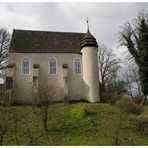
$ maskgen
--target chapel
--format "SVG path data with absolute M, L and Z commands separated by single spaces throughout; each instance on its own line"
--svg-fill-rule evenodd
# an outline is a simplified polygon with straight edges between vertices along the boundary
M 14 29 L 13 32 L 9 51 L 8 66 L 7 64 L 6 78 L 7 90 L 11 99 L 15 99 L 22 102 L 31 102 L 32 98 L 32 93 L 33 89 L 41 84 L 53 85 L 55 90 L 54 101 L 63 101 L 64 99 L 75 100 L 79 100 L 84 99 L 90 102 L 100 102 L 99 82 L 98 51 L 98 45 L 96 40 L 90 32 L 88 27 L 87 33 L 58 32 L 46 31 L 42 31 L 24 30 Z

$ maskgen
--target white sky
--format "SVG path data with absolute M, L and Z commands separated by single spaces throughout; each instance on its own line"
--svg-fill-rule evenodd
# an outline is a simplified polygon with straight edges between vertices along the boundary
M 90 30 L 92 34 L 98 41 L 103 43 L 107 46 L 113 49 L 117 53 L 115 54 L 121 55 L 122 48 L 116 48 L 119 44 L 117 35 L 119 30 L 119 26 L 123 25 L 124 22 L 133 20 L 137 15 L 140 10 L 144 9 L 147 14 L 148 12 L 148 2 L 143 3 L 137 2 L 127 3 L 107 2 L 109 3 L 97 2 L 86 2 L 80 3 L 73 2 L 65 3 L 67 2 L 58 3 L 60 2 L 52 3 L 54 2 L 35 3 L 31 2 L 27 3 L 11 2 L 7 3 L 3 2 L 0 2 L 0 28 L 5 27 L 11 32 L 13 28 L 18 29 L 39 30 L 72 32 L 86 32 L 86 18 L 89 17 L 89 22 Z

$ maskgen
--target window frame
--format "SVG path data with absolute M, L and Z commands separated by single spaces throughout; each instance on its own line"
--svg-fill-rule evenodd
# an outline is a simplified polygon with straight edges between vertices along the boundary
M 49 57 L 48 64 L 48 75 L 57 75 L 57 59 L 55 57 L 51 57 L 50 59 Z M 55 65 L 56 65 L 55 69 L 56 67 L 56 73 L 55 74 L 51 73 L 50 69 L 51 67 L 50 66 L 50 62 L 53 58 L 54 59 L 56 63 Z
M 30 58 L 25 56 L 25 57 L 22 58 L 21 65 L 21 75 L 30 75 L 30 64 L 31 64 L 30 60 L 31 62 Z M 23 63 L 24 59 L 28 59 L 29 61 L 29 73 L 25 74 L 23 72 Z
M 73 71 L 75 75 L 82 75 L 82 62 L 80 58 L 78 57 L 77 57 L 73 59 Z M 77 58 L 80 62 L 80 73 L 76 73 L 75 68 L 75 60 L 77 60 Z

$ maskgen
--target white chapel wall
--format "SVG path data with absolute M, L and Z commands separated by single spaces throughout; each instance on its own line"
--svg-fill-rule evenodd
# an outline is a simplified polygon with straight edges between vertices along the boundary
M 15 68 L 14 81 L 15 95 L 15 99 L 25 102 L 31 101 L 32 97 L 32 91 L 33 71 L 33 64 L 38 64 L 40 65 L 39 70 L 39 80 L 41 80 L 51 83 L 49 82 L 53 82 L 56 87 L 56 95 L 54 99 L 58 101 L 62 100 L 64 96 L 63 95 L 63 64 L 67 64 L 68 66 L 68 87 L 69 94 L 68 92 L 68 97 L 72 99 L 77 99 L 84 98 L 83 85 L 82 74 L 80 75 L 75 75 L 73 71 L 73 59 L 77 57 L 81 59 L 82 62 L 82 59 L 81 54 L 60 53 L 59 53 L 10 53 L 9 56 L 9 64 L 14 63 L 16 64 Z M 29 57 L 31 62 L 30 69 L 30 74 L 28 75 L 22 75 L 21 70 L 21 61 L 23 57 Z M 57 60 L 57 75 L 49 75 L 48 68 L 48 61 L 50 57 L 55 57 Z

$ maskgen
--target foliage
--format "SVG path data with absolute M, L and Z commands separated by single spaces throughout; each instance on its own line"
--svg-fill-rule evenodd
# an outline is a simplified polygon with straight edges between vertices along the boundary
M 5 104 L 5 101 L 6 97 L 5 99 L 6 93 L 5 95 L 6 91 L 6 88 L 4 84 L 2 85 L 0 85 L 0 104 Z
M 105 103 L 109 103 L 114 104 L 118 101 L 116 100 L 119 100 L 127 91 L 125 82 L 120 80 L 121 81 L 117 80 L 115 80 L 111 81 L 111 82 L 107 84 L 106 89 L 104 92 L 102 89 L 100 96 L 101 100 L 100 98 L 101 102 Z
M 98 113 L 97 108 L 98 110 L 98 105 L 94 105 L 96 104 L 89 106 L 91 105 L 84 104 L 83 109 L 85 118 L 86 117 L 90 115 L 94 115 Z
M 140 115 L 136 118 L 135 123 L 136 128 L 141 132 L 145 134 L 148 134 L 148 114 L 144 113 Z
M 140 108 L 137 104 L 127 97 L 123 97 L 123 98 L 119 100 L 116 102 L 116 106 L 117 106 L 123 110 L 125 112 L 137 114 L 140 114 L 141 109 Z
M 103 103 L 108 103 L 110 99 L 109 100 L 108 94 L 107 94 L 103 92 L 101 93 L 100 94 L 100 102 Z
M 17 145 L 15 136 L 14 123 L 14 114 L 17 114 L 17 136 L 19 140 L 19 144 L 23 146 L 30 145 L 46 146 L 53 145 L 64 145 L 71 146 L 76 145 L 80 146 L 91 145 L 91 146 L 96 145 L 115 145 L 115 141 L 112 136 L 120 137 L 121 141 L 119 140 L 120 145 L 148 145 L 147 136 L 142 133 L 137 131 L 134 126 L 133 126 L 135 122 L 129 120 L 129 116 L 133 115 L 135 120 L 135 115 L 127 113 L 126 116 L 121 116 L 120 111 L 114 106 L 108 104 L 88 103 L 81 103 L 77 102 L 77 103 L 66 105 L 62 103 L 52 103 L 48 109 L 49 114 L 48 115 L 49 120 L 48 121 L 48 131 L 43 130 L 43 125 L 40 116 L 40 110 L 37 106 L 33 108 L 27 105 L 6 107 L 12 117 L 10 119 L 7 115 L 7 119 L 10 123 L 4 136 L 3 145 Z M 143 107 L 144 112 L 148 111 L 147 105 Z M 85 117 L 84 110 L 86 108 L 88 113 Z M 112 134 L 118 131 L 119 128 L 119 134 Z M 119 122 L 120 116 L 123 122 Z M 15 113 L 13 112 L 15 108 Z M 129 140 L 125 139 L 128 138 Z
M 121 110 L 117 108 L 115 110 L 115 114 L 112 118 L 112 120 L 106 121 L 104 124 L 105 128 L 109 129 L 106 134 L 107 137 L 111 139 L 112 139 L 112 144 L 110 145 L 116 145 L 116 146 L 120 145 L 124 145 L 125 143 L 125 145 L 129 142 L 127 137 L 126 136 L 124 129 L 123 130 L 124 126 L 126 117 L 126 113 Z
M 13 105 L 13 100 L 10 100 L 9 97 L 9 93 L 8 93 L 6 88 L 6 84 L 0 84 L 0 105 L 6 106 L 10 106 Z M 12 92 L 13 92 L 13 91 L 12 90 Z
M 114 96 L 113 93 L 109 92 L 102 92 L 100 96 L 101 103 L 108 103 L 113 104 L 117 101 L 119 96 Z
M 10 109 L 9 111 L 7 107 L 2 107 L 4 106 L 0 107 L 0 143 L 1 147 L 3 144 L 4 137 L 6 134 L 8 130 L 8 128 L 11 124 L 11 118 Z
M 14 108 L 12 116 L 12 121 L 13 119 L 12 123 L 13 121 L 14 130 L 14 134 L 17 146 L 18 145 L 20 145 L 20 143 L 18 133 L 18 121 L 19 123 L 18 119 L 19 121 L 18 113 L 17 113 L 15 108 Z
M 105 92 L 101 92 L 100 98 L 101 96 L 101 102 L 106 103 L 114 104 L 119 100 L 121 99 L 124 94 L 125 94 L 127 90 L 126 89 L 125 83 L 122 81 L 116 81 L 112 82 L 109 84 L 108 85 Z
M 139 13 L 138 17 L 134 20 L 133 26 L 133 28 L 129 22 L 125 23 L 121 28 L 121 31 L 119 32 L 120 36 L 120 43 L 128 48 L 128 50 L 133 57 L 135 61 L 139 68 L 139 76 L 141 87 L 141 89 L 145 97 L 144 98 L 142 104 L 144 103 L 144 99 L 146 98 L 148 91 L 148 76 L 147 78 L 148 72 L 148 20 L 147 13 L 146 15 L 143 11 Z

